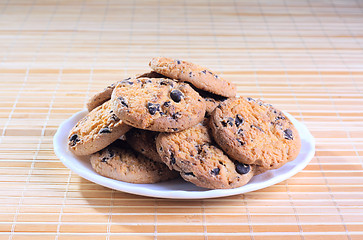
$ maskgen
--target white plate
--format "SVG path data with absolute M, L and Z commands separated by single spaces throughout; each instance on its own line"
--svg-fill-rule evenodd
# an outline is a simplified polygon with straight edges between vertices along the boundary
M 182 179 L 178 179 L 154 184 L 133 184 L 107 178 L 100 175 L 93 170 L 89 161 L 88 157 L 81 157 L 73 155 L 68 149 L 68 136 L 71 129 L 79 120 L 87 114 L 86 110 L 75 114 L 61 124 L 56 133 L 53 140 L 54 148 L 55 153 L 63 163 L 67 167 L 82 177 L 88 180 L 107 187 L 129 193 L 152 197 L 178 199 L 197 199 L 221 197 L 244 193 L 264 188 L 273 185 L 289 178 L 305 168 L 315 154 L 315 141 L 313 137 L 305 126 L 294 118 L 289 113 L 284 112 L 294 124 L 300 135 L 302 144 L 301 150 L 297 158 L 293 161 L 286 164 L 279 169 L 271 170 L 259 175 L 253 177 L 249 183 L 241 187 L 233 189 L 225 189 L 211 190 L 198 187 Z

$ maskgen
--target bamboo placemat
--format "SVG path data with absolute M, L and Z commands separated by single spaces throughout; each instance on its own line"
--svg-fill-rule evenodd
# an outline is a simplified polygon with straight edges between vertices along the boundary
M 268 1 L 222 1 L 200 0 L 190 1 L 149 0 L 139 1 L 46 1 L 8 0 L 0 2 L 1 49 L 0 54 L 0 187 L 0 239 L 210 239 L 363 239 L 363 122 L 363 1 Z M 116 80 L 148 71 L 148 60 L 159 55 L 181 58 L 209 67 L 235 83 L 240 94 L 264 99 L 285 110 L 304 123 L 316 138 L 316 155 L 305 169 L 290 179 L 262 190 L 224 198 L 189 201 L 157 199 L 127 194 L 102 187 L 79 177 L 64 166 L 53 152 L 52 138 L 60 123 L 84 107 L 88 97 Z

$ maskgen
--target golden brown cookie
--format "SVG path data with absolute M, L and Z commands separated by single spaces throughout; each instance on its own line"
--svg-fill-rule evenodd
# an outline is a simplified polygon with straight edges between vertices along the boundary
M 110 101 L 107 101 L 100 106 L 96 108 L 89 113 L 74 126 L 70 132 L 69 136 L 69 140 L 68 144 L 70 151 L 77 155 L 88 155 L 96 152 L 104 148 L 113 142 L 128 131 L 131 127 L 123 123 L 113 112 Z
M 132 183 L 154 183 L 164 181 L 175 178 L 179 176 L 177 172 L 169 170 L 165 164 L 155 162 L 136 152 L 120 140 L 117 140 L 116 142 L 104 149 L 91 155 L 90 160 L 93 169 L 98 173 L 103 176 L 122 181 Z
M 205 112 L 205 102 L 203 98 L 186 83 L 179 83 L 170 79 L 160 78 L 135 78 L 118 84 L 114 90 L 111 98 L 113 110 L 118 117 L 127 124 L 137 128 L 162 132 L 177 132 L 195 125 L 203 119 Z
M 156 132 L 134 128 L 127 132 L 126 135 L 126 140 L 129 145 L 136 151 L 142 154 L 156 162 L 162 162 L 160 157 L 156 149 L 156 138 L 160 132 Z
M 87 108 L 89 112 L 91 111 L 105 102 L 111 99 L 112 92 L 115 87 L 120 81 L 113 83 L 105 88 L 105 89 L 95 94 L 88 100 L 87 104 Z M 144 77 L 151 78 L 166 78 L 166 77 L 154 71 L 153 71 L 142 74 L 138 75 L 137 74 L 136 78 L 140 78 Z M 120 82 L 129 80 L 132 78 L 127 78 L 123 80 Z
M 232 160 L 216 145 L 212 139 L 208 129 L 204 123 L 199 124 L 183 131 L 176 133 L 160 133 L 156 140 L 157 150 L 163 162 L 168 165 L 170 169 L 178 170 L 184 179 L 198 186 L 211 189 L 224 189 L 240 187 L 248 183 L 253 176 L 255 172 L 254 166 L 245 164 Z
M 234 97 L 236 94 L 236 88 L 234 84 L 230 82 L 206 68 L 189 62 L 163 57 L 157 57 L 150 60 L 149 66 L 155 71 L 170 78 L 191 83 L 193 85 L 197 88 L 206 91 L 219 95 L 227 97 Z
M 287 162 L 296 158 L 300 150 L 301 144 L 299 135 L 292 123 L 281 111 L 262 101 L 249 98 L 239 97 L 241 98 L 232 98 L 220 103 L 220 104 L 213 112 L 210 119 L 210 125 L 215 140 L 222 149 L 232 158 L 243 163 L 250 164 L 255 164 L 266 170 L 279 168 Z

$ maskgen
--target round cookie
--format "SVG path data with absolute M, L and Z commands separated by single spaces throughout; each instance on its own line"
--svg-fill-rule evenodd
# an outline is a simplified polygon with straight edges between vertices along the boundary
M 111 99 L 112 92 L 115 87 L 120 81 L 113 83 L 105 88 L 105 89 L 95 94 L 88 100 L 87 104 L 87 108 L 89 112 L 93 110 L 95 108 L 99 106 L 110 99 Z M 136 78 L 146 77 L 149 78 L 164 78 L 166 77 L 154 71 L 152 71 L 150 72 L 139 75 L 136 76 Z M 123 80 L 120 82 L 129 80 L 132 78 L 127 78 Z
M 126 135 L 126 140 L 129 145 L 136 151 L 146 156 L 156 162 L 162 162 L 160 157 L 156 149 L 156 137 L 158 136 L 159 132 L 155 132 L 134 128 L 127 132 Z
M 113 112 L 110 101 L 107 101 L 100 106 L 96 108 L 89 113 L 74 126 L 70 132 L 68 144 L 70 151 L 77 155 L 88 155 L 98 151 L 104 148 L 113 142 L 128 131 L 131 127 L 123 123 Z
M 204 124 L 200 123 L 191 128 L 177 133 L 160 133 L 156 140 L 157 150 L 163 162 L 169 166 L 169 168 L 179 171 L 181 176 L 187 181 L 191 182 L 197 186 L 212 189 L 226 189 L 239 187 L 245 185 L 253 177 L 255 170 L 254 165 L 247 165 L 230 159 L 213 141 L 208 129 Z
M 177 132 L 190 127 L 202 121 L 205 113 L 205 102 L 203 98 L 186 83 L 179 83 L 170 79 L 160 78 L 140 78 L 138 79 L 131 79 L 126 82 L 122 82 L 117 85 L 112 94 L 111 100 L 115 114 L 127 124 L 137 128 L 162 132 Z
M 212 114 L 210 118 L 210 126 L 215 140 L 222 149 L 232 158 L 243 163 L 250 164 L 255 164 L 266 170 L 279 168 L 287 162 L 296 158 L 300 150 L 301 144 L 299 134 L 291 122 L 281 111 L 262 101 L 249 98 L 239 97 L 241 98 L 231 98 L 221 103 Z
M 234 84 L 219 76 L 214 73 L 208 69 L 192 63 L 180 60 L 175 60 L 170 58 L 162 57 L 157 57 L 150 60 L 149 66 L 155 71 L 161 74 L 177 80 L 188 82 L 195 86 L 197 88 L 206 91 L 211 92 L 215 94 L 227 97 L 234 97 L 236 94 L 236 88 Z
M 89 112 L 90 112 L 97 107 L 101 105 L 107 101 L 110 100 L 114 87 L 116 86 L 118 82 L 114 82 L 116 83 L 111 84 L 101 91 L 95 94 L 88 100 L 87 104 L 87 108 Z
M 90 160 L 93 169 L 98 173 L 103 176 L 122 181 L 132 183 L 154 183 L 164 181 L 175 178 L 180 175 L 177 172 L 169 170 L 165 164 L 155 162 L 136 152 L 120 141 L 120 139 L 106 148 L 98 152 L 91 155 Z
M 206 103 L 206 117 L 209 117 L 210 115 L 219 104 L 220 102 L 224 101 L 229 98 L 213 94 L 212 93 L 200 90 L 194 88 L 199 94 L 199 95 L 203 97 Z

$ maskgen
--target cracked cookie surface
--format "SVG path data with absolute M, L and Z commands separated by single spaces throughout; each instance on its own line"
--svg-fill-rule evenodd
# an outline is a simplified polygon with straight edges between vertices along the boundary
M 205 121 L 183 131 L 176 133 L 160 133 L 156 140 L 157 150 L 163 162 L 171 169 L 177 170 L 184 179 L 200 187 L 212 189 L 226 189 L 239 187 L 248 183 L 255 173 L 255 169 L 253 165 L 244 164 L 230 159 L 218 146 L 212 139 L 211 135 Z
M 95 108 L 82 119 L 74 126 L 70 132 L 69 137 L 68 146 L 71 152 L 77 155 L 88 155 L 98 151 L 104 148 L 113 142 L 128 131 L 131 127 L 123 123 L 114 113 L 111 107 L 111 102 L 107 101 L 100 106 Z
M 149 66 L 155 71 L 170 78 L 191 83 L 195 87 L 202 90 L 226 97 L 234 97 L 236 94 L 236 88 L 234 84 L 230 82 L 206 68 L 190 62 L 179 60 L 163 57 L 157 57 L 150 60 Z
M 287 162 L 296 158 L 300 150 L 301 144 L 299 135 L 292 123 L 281 111 L 262 101 L 251 98 L 239 97 L 241 98 L 232 98 L 220 103 L 211 115 L 209 124 L 215 140 L 222 149 L 232 158 L 243 163 L 250 164 L 255 164 L 266 170 L 279 168 Z
M 100 151 L 91 155 L 90 160 L 93 169 L 98 173 L 103 176 L 122 181 L 132 183 L 154 183 L 164 181 L 175 178 L 179 176 L 177 172 L 169 170 L 165 164 L 155 162 L 133 150 L 119 139 L 117 141 Z
M 132 78 L 127 78 L 125 79 L 111 84 L 99 92 L 94 94 L 88 101 L 87 104 L 87 108 L 90 113 L 94 108 L 95 108 L 99 106 L 105 102 L 111 99 L 112 92 L 116 85 L 120 82 L 128 80 Z M 166 77 L 154 71 L 152 71 L 140 75 L 136 75 L 136 78 L 140 78 L 144 77 L 149 78 L 164 78 Z
M 206 108 L 204 99 L 186 83 L 181 83 L 165 78 L 136 78 L 126 81 L 120 82 L 113 91 L 111 99 L 112 103 L 112 107 L 116 115 L 126 123 L 136 128 L 162 132 L 177 132 L 195 125 L 203 120 Z

